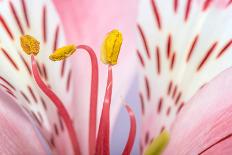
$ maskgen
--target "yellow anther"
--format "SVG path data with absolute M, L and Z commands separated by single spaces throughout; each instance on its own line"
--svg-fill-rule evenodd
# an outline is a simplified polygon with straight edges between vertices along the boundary
M 20 40 L 21 46 L 24 52 L 28 54 L 29 56 L 30 54 L 37 55 L 39 53 L 40 47 L 40 42 L 35 39 L 35 38 L 29 35 L 24 35 L 20 37 Z
M 122 34 L 120 31 L 116 30 L 113 30 L 107 34 L 104 41 L 102 45 L 101 52 L 101 61 L 106 64 L 114 65 L 117 64 L 118 57 L 122 43 L 123 39 Z
M 59 61 L 64 59 L 72 55 L 76 50 L 76 46 L 74 45 L 68 45 L 63 47 L 62 47 L 58 49 L 53 53 L 49 56 L 49 59 L 53 61 Z
M 154 139 L 150 145 L 146 148 L 144 154 L 147 155 L 160 155 L 163 151 L 168 143 L 170 138 L 170 135 L 168 131 L 166 130 L 164 130 L 158 137 Z

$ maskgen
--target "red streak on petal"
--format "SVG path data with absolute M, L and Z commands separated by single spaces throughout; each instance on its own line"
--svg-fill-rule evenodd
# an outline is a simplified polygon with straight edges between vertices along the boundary
M 157 74 L 160 74 L 161 70 L 161 64 L 160 60 L 161 62 L 160 55 L 160 50 L 158 46 L 156 48 L 156 60 L 157 70 Z
M 197 68 L 197 71 L 201 71 L 199 70 L 203 67 L 207 60 L 213 52 L 216 46 L 217 46 L 217 42 L 215 42 L 208 51 L 204 57 L 201 61 Z
M 43 74 L 46 81 L 47 79 L 48 81 L 47 71 L 46 67 L 43 63 L 42 65 Z
M 71 141 L 75 155 L 79 155 L 81 154 L 80 151 L 79 143 L 78 142 L 76 133 L 74 128 L 73 125 L 72 121 L 68 112 L 64 106 L 64 105 L 62 102 L 51 89 L 49 89 L 45 83 L 44 83 L 40 77 L 34 56 L 32 54 L 31 58 L 32 68 L 33 75 L 35 80 L 39 87 L 51 100 L 57 108 L 59 113 L 63 119 L 68 131 L 69 137 Z
M 217 56 L 218 59 L 222 54 L 224 54 L 227 49 L 229 49 L 229 48 L 232 44 L 232 40 L 230 40 L 221 50 Z
M 168 94 L 169 96 L 172 89 L 172 84 L 173 84 L 171 80 L 168 87 L 167 95 Z
M 145 75 L 144 81 L 145 79 L 145 83 L 146 89 L 147 99 L 150 100 L 150 85 L 147 77 Z
M 62 60 L 61 73 L 61 77 L 65 76 L 64 75 L 65 70 L 66 60 L 64 60 L 63 62 Z
M 173 100 L 175 96 L 177 91 L 177 84 L 174 88 L 173 94 L 172 95 Z
M 143 43 L 146 51 L 147 57 L 150 58 L 150 51 L 148 46 L 147 41 L 145 37 L 144 33 L 140 25 L 137 25 L 139 31 L 142 38 Z
M 143 66 L 141 67 L 145 67 L 144 59 L 142 57 L 139 51 L 137 49 L 137 55 L 140 61 L 140 64 Z
M 54 40 L 53 45 L 53 50 L 54 52 L 57 48 L 58 39 L 59 35 L 59 26 L 56 27 L 56 28 Z
M 38 101 L 36 97 L 35 94 L 30 86 L 28 86 L 28 89 L 32 97 L 36 104 Z
M 6 92 L 14 98 L 17 99 L 17 98 L 12 91 L 7 90 Z
M 47 16 L 47 12 L 46 14 L 47 10 L 46 12 L 46 6 L 44 6 L 43 9 L 42 22 L 42 28 L 43 40 L 46 44 L 47 38 L 47 26 L 46 28 L 47 24 L 47 18 L 46 20 Z
M 25 94 L 24 92 L 20 91 L 20 93 L 27 102 L 29 105 L 31 103 L 29 99 Z
M 113 82 L 112 75 L 112 66 L 109 65 L 108 70 L 108 74 L 107 85 L 105 93 L 105 95 L 102 112 L 101 116 L 100 121 L 99 129 L 97 137 L 96 150 L 95 154 L 100 155 L 109 155 L 110 153 L 109 143 L 109 139 L 110 121 L 109 116 L 111 100 L 112 92 L 112 86 Z
M 206 11 L 209 7 L 212 2 L 212 0 L 205 0 L 204 4 L 203 5 L 202 11 Z
M 28 28 L 30 27 L 30 25 L 28 17 L 27 9 L 26 5 L 25 0 L 21 0 L 21 2 L 23 10 L 25 20 Z
M 228 1 L 228 2 L 226 6 L 227 7 L 232 4 L 232 0 Z
M 163 105 L 163 99 L 164 98 L 160 97 L 157 108 L 157 113 L 159 114 L 161 112 Z
M 187 0 L 185 12 L 185 18 L 184 16 L 185 23 L 188 19 L 191 8 L 192 2 L 192 0 Z
M 72 75 L 72 71 L 70 70 L 68 74 L 66 85 L 66 91 L 68 92 L 70 89 L 71 79 Z
M 184 102 L 182 102 L 178 108 L 177 110 L 177 114 L 180 112 L 184 105 Z
M 176 56 L 175 51 L 172 56 L 170 66 L 170 70 L 173 70 L 175 63 L 175 58 Z
M 1 86 L 7 90 L 7 91 L 11 91 L 10 88 L 9 88 L 6 86 L 2 84 L 0 84 L 0 86 Z
M 16 89 L 13 85 L 4 78 L 0 76 L 0 79 L 3 81 L 10 87 L 15 91 Z
M 205 152 L 216 145 L 232 137 L 232 133 L 229 134 L 224 137 L 223 137 L 217 141 L 216 142 L 205 149 L 198 154 L 199 155 L 203 154 Z
M 90 101 L 90 105 L 89 122 L 89 154 L 92 155 L 94 154 L 96 142 L 96 128 L 97 110 L 98 90 L 98 64 L 96 55 L 94 51 L 89 47 L 85 45 L 80 45 L 76 48 L 80 49 L 84 49 L 89 55 L 91 60 L 92 73 L 91 78 L 91 86 Z
M 16 70 L 19 70 L 19 68 L 12 58 L 5 49 L 1 48 L 2 51 L 5 56 Z
M 24 29 L 23 31 L 22 25 L 19 19 L 18 14 L 17 14 L 13 5 L 11 1 L 9 3 L 11 11 L 14 17 L 19 29 L 22 35 L 23 33 L 24 35 Z
M 178 0 L 174 0 L 173 7 L 175 14 L 177 12 L 178 6 Z
M 160 31 L 162 28 L 160 14 L 156 5 L 155 0 L 151 0 L 151 4 L 155 18 L 157 25 Z
M 181 97 L 182 93 L 180 91 L 175 101 L 175 104 L 176 106 L 179 101 Z
M 131 153 L 132 148 L 134 144 L 136 133 L 136 122 L 135 115 L 131 108 L 130 109 L 129 105 L 125 105 L 127 111 L 129 115 L 130 121 L 130 128 L 129 135 L 126 146 L 125 147 L 123 151 L 122 155 L 130 155 Z
M 171 109 L 171 107 L 169 106 L 166 112 L 166 115 L 169 116 Z
M 187 63 L 190 59 L 194 50 L 196 45 L 198 41 L 199 35 L 196 35 L 191 45 L 190 49 L 188 53 L 188 55 L 186 59 L 186 61 Z
M 14 40 L 14 38 L 11 31 L 10 30 L 8 26 L 2 16 L 0 14 L 0 24 L 1 22 L 3 26 L 6 31 L 12 40 Z
M 32 111 L 31 110 L 31 114 L 36 121 L 39 125 L 40 126 L 42 127 L 42 123 L 41 122 L 38 118 L 36 114 Z
M 145 111 L 144 110 L 144 99 L 142 93 L 139 93 L 140 100 L 141 106 L 142 115 L 144 115 Z
M 43 98 L 41 97 L 40 96 L 41 103 L 42 102 L 43 107 L 47 112 L 47 106 Z
M 169 58 L 171 53 L 172 43 L 172 37 L 169 33 L 167 40 L 166 46 L 166 50 L 167 58 Z

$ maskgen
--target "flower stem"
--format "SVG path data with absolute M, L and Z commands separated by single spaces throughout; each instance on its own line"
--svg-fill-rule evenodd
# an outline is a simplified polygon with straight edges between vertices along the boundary
M 73 148 L 74 154 L 76 155 L 80 155 L 80 149 L 77 137 L 77 135 L 73 126 L 72 121 L 63 103 L 62 102 L 52 90 L 47 87 L 47 86 L 42 80 L 39 74 L 35 59 L 33 55 L 31 55 L 31 60 L 32 70 L 33 76 L 40 89 L 48 96 L 57 108 L 59 113 L 63 120 L 67 128 L 68 132 Z

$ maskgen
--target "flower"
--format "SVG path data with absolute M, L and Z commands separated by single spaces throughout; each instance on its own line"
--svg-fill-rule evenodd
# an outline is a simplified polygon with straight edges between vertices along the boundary
M 215 150 L 230 154 L 231 149 L 226 149 L 231 142 L 228 135 L 230 128 L 224 125 L 226 121 L 230 121 L 228 112 L 230 111 L 230 86 L 226 87 L 231 80 L 229 76 L 230 71 L 220 73 L 231 66 L 232 62 L 230 61 L 232 40 L 231 39 L 231 1 L 207 0 L 189 0 L 185 1 L 181 0 L 166 1 L 158 0 L 151 0 L 147 1 L 141 1 L 138 22 L 139 44 L 137 52 L 138 59 L 140 63 L 140 81 L 141 85 L 140 92 L 143 119 L 141 141 L 141 150 L 143 153 L 153 140 L 166 130 L 169 134 L 170 141 L 164 154 L 211 154 Z M 223 93 L 216 93 L 220 88 Z M 157 143 L 161 147 L 165 145 Z M 203 153 L 202 150 L 209 148 Z M 228 136 L 226 140 L 222 139 Z M 227 129 L 223 130 L 224 126 Z
M 65 39 L 62 25 L 64 21 L 60 21 L 59 17 L 51 1 L 41 0 L 36 1 L 18 0 L 7 0 L 0 2 L 0 30 L 1 34 L 0 39 L 0 49 L 2 54 L 0 58 L 0 65 L 1 69 L 0 76 L 1 87 L 3 91 L 9 94 L 14 100 L 24 111 L 39 130 L 44 141 L 49 144 L 48 150 L 55 154 L 75 154 L 86 153 L 92 154 L 96 151 L 102 154 L 109 154 L 109 134 L 110 130 L 109 123 L 109 112 L 113 84 L 112 66 L 108 65 L 108 78 L 105 93 L 105 99 L 100 99 L 103 104 L 103 108 L 98 109 L 99 113 L 97 115 L 98 90 L 98 74 L 104 74 L 98 71 L 98 64 L 96 55 L 91 47 L 84 45 L 78 45 L 74 44 L 78 50 L 85 50 L 91 59 L 92 69 L 92 73 L 91 80 L 82 77 L 85 81 L 91 83 L 90 94 L 82 95 L 88 99 L 80 100 L 76 100 L 76 92 L 73 88 L 74 82 L 72 75 L 74 71 L 71 67 L 70 61 L 66 60 L 59 62 L 53 62 L 48 59 L 49 55 L 51 59 L 58 60 L 61 58 L 67 57 L 74 53 L 73 45 L 64 47 L 65 43 Z M 25 135 L 22 126 L 17 123 L 10 128 L 7 123 L 2 125 L 8 129 L 9 134 L 4 132 L 3 134 L 11 138 L 5 142 L 6 148 L 10 147 L 13 142 L 14 145 L 10 152 L 3 147 L 4 153 L 9 154 L 21 153 L 24 154 L 45 154 L 33 130 L 26 130 L 31 137 L 25 137 L 19 136 L 19 140 L 10 136 L 15 134 L 15 130 L 20 134 Z M 131 125 L 130 133 L 127 144 L 124 149 L 124 154 L 128 154 L 132 148 L 135 134 L 135 120 L 133 112 L 128 105 L 125 105 L 130 117 Z M 19 117 L 18 120 L 30 129 L 33 127 L 26 122 L 24 118 Z M 32 137 L 38 145 L 27 144 L 25 139 L 31 140 Z M 83 120 L 78 119 L 84 114 L 91 117 Z M 7 114 L 15 123 L 15 117 L 19 114 L 11 115 Z M 97 134 L 96 132 L 98 125 L 96 121 L 98 117 L 100 126 Z M 99 88 L 102 89 L 103 84 L 104 80 L 100 80 Z M 86 105 L 90 103 L 90 111 L 85 109 Z M 26 148 L 21 147 L 21 141 L 23 146 L 23 144 L 29 146 Z M 75 110 L 77 106 L 74 104 L 78 104 L 78 112 Z M 27 54 L 32 54 L 30 59 Z M 26 53 L 22 52 L 21 45 L 23 49 Z M 58 46 L 63 48 L 57 50 Z M 86 69 L 89 67 L 84 63 Z M 21 39 L 21 44 L 19 38 L 24 35 Z M 51 55 L 50 55 L 53 51 L 57 51 Z M 2 107 L 6 110 L 10 108 Z M 33 152 L 33 150 L 38 150 L 38 152 Z M 89 84 L 84 87 L 90 87 Z M 77 94 L 81 93 L 79 89 Z M 102 147 L 108 147 L 108 150 Z M 115 113 L 111 113 L 114 117 Z M 86 145 L 89 147 L 81 147 Z M 89 99 L 91 101 L 85 102 Z

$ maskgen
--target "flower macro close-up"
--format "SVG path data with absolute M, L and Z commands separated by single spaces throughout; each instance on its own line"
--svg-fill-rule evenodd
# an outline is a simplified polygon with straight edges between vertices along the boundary
M 232 154 L 232 26 L 232 0 L 226 0 L 0 0 L 0 155 L 119 155 L 228 155 Z

